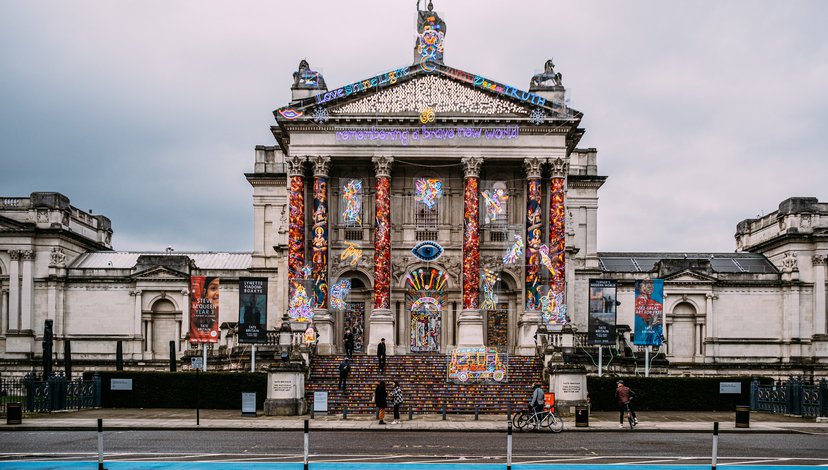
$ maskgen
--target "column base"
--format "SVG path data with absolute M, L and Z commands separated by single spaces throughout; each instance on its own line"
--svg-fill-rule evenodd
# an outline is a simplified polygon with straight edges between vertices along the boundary
M 527 310 L 522 313 L 518 322 L 518 344 L 515 353 L 518 355 L 536 355 L 535 335 L 538 327 L 541 324 L 542 318 L 539 310 Z
M 483 319 L 480 310 L 476 309 L 466 309 L 461 312 L 458 320 L 457 343 L 457 348 L 480 347 L 484 347 L 483 328 Z
M 330 355 L 335 353 L 336 349 L 334 342 L 334 320 L 327 310 L 321 309 L 315 309 L 314 316 L 314 323 L 318 331 L 317 354 L 322 355 Z
M 394 349 L 396 344 L 394 319 L 390 309 L 374 309 L 369 317 L 369 339 L 366 353 L 370 355 L 375 355 L 377 350 L 377 346 L 382 338 L 385 338 L 386 350 L 386 355 L 394 355 Z

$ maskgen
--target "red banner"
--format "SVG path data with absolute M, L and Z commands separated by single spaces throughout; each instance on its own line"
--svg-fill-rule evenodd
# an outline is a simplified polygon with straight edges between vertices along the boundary
M 195 343 L 218 342 L 219 337 L 218 326 L 219 304 L 219 277 L 191 276 L 190 281 L 190 302 L 189 341 Z

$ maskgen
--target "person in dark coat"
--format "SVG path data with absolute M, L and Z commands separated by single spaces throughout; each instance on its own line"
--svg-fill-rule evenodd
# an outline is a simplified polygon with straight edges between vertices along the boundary
M 346 391 L 346 383 L 351 367 L 349 358 L 346 357 L 339 365 L 339 380 L 338 389 L 344 392 Z
M 377 407 L 378 411 L 379 424 L 384 425 L 386 424 L 384 420 L 385 414 L 385 409 L 388 405 L 387 398 L 387 393 L 386 386 L 384 381 L 380 381 L 377 386 L 375 390 L 374 397 L 374 402 Z
M 345 353 L 347 358 L 351 358 L 353 354 L 355 347 L 355 339 L 353 334 L 350 329 L 345 329 L 344 339 Z
M 378 344 L 377 349 L 378 366 L 380 374 L 384 372 L 386 361 L 386 349 L 385 338 L 381 338 L 381 342 Z
M 619 380 L 617 383 L 617 387 L 615 392 L 615 396 L 619 407 L 620 415 L 619 419 L 620 425 L 623 429 L 624 415 L 628 406 L 635 424 L 638 424 L 638 422 L 636 414 L 632 404 L 632 399 L 634 398 L 635 394 L 630 388 L 625 385 L 623 380 Z

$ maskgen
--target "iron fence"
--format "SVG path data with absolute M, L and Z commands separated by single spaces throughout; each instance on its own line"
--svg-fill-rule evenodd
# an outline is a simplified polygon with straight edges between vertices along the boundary
M 751 410 L 814 417 L 828 417 L 828 381 L 823 379 L 817 383 L 805 383 L 799 377 L 783 381 L 778 381 L 768 385 L 761 385 L 758 379 L 754 378 L 751 384 Z
M 5 416 L 7 403 L 22 402 L 27 412 L 48 412 L 60 410 L 78 409 L 100 407 L 101 401 L 101 394 L 100 377 L 96 374 L 92 380 L 84 380 L 80 378 L 76 380 L 68 380 L 62 375 L 54 375 L 47 380 L 39 380 L 32 373 L 21 379 L 0 379 L 0 415 Z

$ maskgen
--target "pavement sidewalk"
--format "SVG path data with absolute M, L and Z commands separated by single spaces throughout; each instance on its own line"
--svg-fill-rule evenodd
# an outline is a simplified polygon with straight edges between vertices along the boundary
M 0 431 L 63 430 L 97 430 L 97 419 L 103 419 L 104 430 L 223 430 L 302 431 L 305 419 L 309 419 L 309 428 L 313 431 L 361 431 L 368 430 L 391 431 L 450 432 L 507 432 L 506 415 L 480 415 L 477 421 L 473 415 L 448 414 L 445 420 L 440 414 L 416 415 L 410 421 L 405 413 L 400 425 L 379 425 L 371 415 L 326 416 L 317 414 L 311 420 L 309 415 L 294 417 L 264 416 L 260 411 L 258 417 L 242 417 L 240 411 L 228 410 L 200 410 L 197 424 L 196 410 L 184 409 L 90 409 L 74 411 L 36 414 L 26 413 L 20 425 L 0 424 Z M 719 422 L 720 432 L 760 433 L 815 433 L 828 435 L 828 423 L 806 418 L 751 411 L 749 428 L 735 428 L 735 412 L 648 412 L 638 412 L 639 423 L 634 432 L 713 432 L 713 422 Z M 564 418 L 566 432 L 629 432 L 629 428 L 619 429 L 618 412 L 594 412 L 589 416 L 588 427 L 576 427 L 574 417 Z

